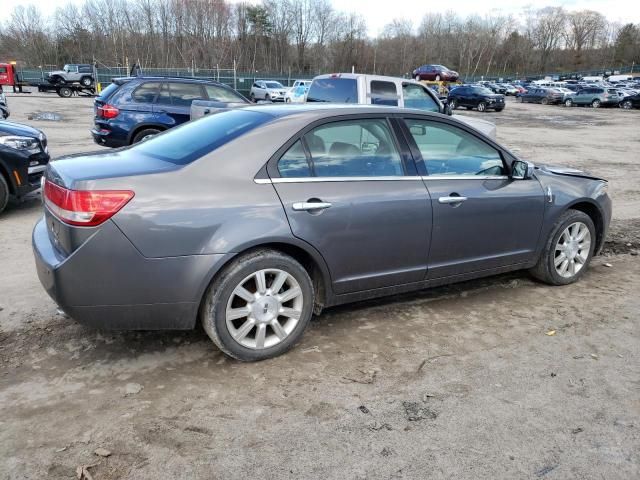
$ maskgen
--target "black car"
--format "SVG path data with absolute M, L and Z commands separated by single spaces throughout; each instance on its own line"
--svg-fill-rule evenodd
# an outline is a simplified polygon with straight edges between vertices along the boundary
M 504 86 L 498 84 L 492 83 L 484 85 L 494 93 L 501 94 L 506 94 L 507 90 Z
M 563 102 L 564 96 L 561 92 L 553 89 L 531 87 L 524 93 L 517 95 L 517 101 L 524 103 L 539 103 L 544 105 L 555 104 L 559 104 Z
M 157 77 L 128 77 L 115 79 L 94 101 L 95 110 L 94 127 L 91 132 L 96 143 L 108 147 L 120 147 L 133 144 L 173 127 L 189 121 L 192 100 L 212 100 L 221 105 L 235 106 L 239 104 L 250 104 L 249 100 L 228 86 L 218 82 L 204 79 Z
M 620 108 L 629 109 L 636 108 L 640 108 L 640 94 L 636 94 L 636 95 L 629 96 L 624 98 L 619 104 Z
M 504 95 L 494 93 L 490 90 L 484 87 L 476 86 L 462 86 L 452 90 L 449 94 L 448 99 L 449 106 L 453 109 L 460 107 L 465 107 L 468 109 L 476 108 L 481 112 L 492 109 L 498 112 L 502 111 L 505 107 L 505 99 Z
M 20 198 L 40 187 L 41 178 L 50 158 L 48 151 L 46 136 L 41 131 L 25 125 L 6 121 L 0 121 L 0 213 L 6 208 L 10 196 Z

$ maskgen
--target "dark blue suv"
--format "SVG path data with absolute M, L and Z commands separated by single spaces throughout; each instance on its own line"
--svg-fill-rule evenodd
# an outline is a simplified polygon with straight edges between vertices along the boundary
M 91 132 L 96 143 L 110 147 L 120 147 L 130 145 L 165 130 L 189 121 L 191 102 L 195 100 L 209 100 L 218 102 L 223 106 L 233 106 L 250 103 L 245 97 L 226 85 L 210 80 L 186 78 L 151 77 L 129 77 L 115 79 L 95 100 L 95 125 Z

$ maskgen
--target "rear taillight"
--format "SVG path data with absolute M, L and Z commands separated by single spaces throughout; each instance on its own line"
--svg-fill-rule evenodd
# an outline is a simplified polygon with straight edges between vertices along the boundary
M 108 104 L 103 105 L 97 108 L 97 115 L 102 118 L 109 119 L 116 118 L 119 114 L 119 109 L 115 106 Z
M 44 201 L 49 210 L 64 223 L 77 226 L 97 226 L 109 219 L 127 204 L 134 196 L 134 192 L 126 190 L 70 190 L 55 184 L 48 180 L 44 181 Z

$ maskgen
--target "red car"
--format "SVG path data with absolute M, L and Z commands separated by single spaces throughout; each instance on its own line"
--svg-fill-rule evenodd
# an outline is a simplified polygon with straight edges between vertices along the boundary
M 424 65 L 417 68 L 413 71 L 413 77 L 418 81 L 424 80 L 437 81 L 457 81 L 459 77 L 458 72 L 453 71 L 441 65 Z

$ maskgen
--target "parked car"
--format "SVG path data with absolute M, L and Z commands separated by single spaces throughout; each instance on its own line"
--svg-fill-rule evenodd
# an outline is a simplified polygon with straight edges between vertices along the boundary
M 312 80 L 295 80 L 293 84 L 289 89 L 289 91 L 293 91 L 294 90 L 300 86 L 306 87 L 307 89 L 310 87 Z
M 619 104 L 621 108 L 625 109 L 640 108 L 640 94 L 636 94 L 634 95 L 625 97 Z
M 504 95 L 496 94 L 484 87 L 478 86 L 463 86 L 452 90 L 449 94 L 448 101 L 451 108 L 455 109 L 459 107 L 464 107 L 469 110 L 476 108 L 480 113 L 488 110 L 495 110 L 497 113 L 505 109 L 505 102 Z
M 312 103 L 327 103 L 368 104 L 403 107 L 451 115 L 452 111 L 450 107 L 438 97 L 438 93 L 418 82 L 413 80 L 394 77 L 344 73 L 336 73 L 314 77 L 306 101 Z M 492 138 L 496 137 L 496 128 L 494 124 L 483 120 L 470 117 L 461 117 L 460 120 L 466 122 Z
M 505 90 L 504 94 L 506 95 L 510 95 L 514 96 L 521 91 L 514 85 L 508 84 L 501 84 L 501 86 L 505 88 Z
M 286 93 L 285 98 L 285 103 L 305 103 L 307 93 L 311 82 L 309 80 L 309 83 L 305 85 L 306 84 L 301 84 L 293 88 Z
M 576 92 L 570 89 L 563 87 L 554 87 L 553 90 L 554 90 L 561 93 L 562 94 L 562 98 L 561 103 L 563 103 L 566 99 L 574 96 Z
M 589 105 L 594 108 L 597 108 L 605 106 L 617 106 L 620 102 L 620 98 L 616 89 L 615 88 L 597 87 L 588 87 L 579 91 L 573 96 L 565 100 L 564 104 L 568 107 L 575 105 Z
M 485 85 L 487 89 L 491 90 L 494 93 L 501 94 L 505 95 L 507 90 L 504 86 L 497 84 L 493 83 L 489 83 Z
M 562 103 L 564 95 L 560 92 L 554 89 L 549 88 L 533 87 L 528 89 L 526 93 L 517 95 L 516 100 L 522 103 L 539 103 L 545 105 Z
M 453 71 L 442 65 L 433 65 L 429 64 L 427 65 L 423 65 L 415 69 L 412 73 L 414 79 L 418 81 L 456 81 L 460 78 L 458 72 Z
M 42 175 L 50 159 L 47 143 L 47 139 L 44 133 L 29 126 L 0 119 L 0 214 L 5 209 L 11 196 L 19 200 L 29 193 L 40 188 Z
M 94 81 L 94 69 L 92 65 L 88 64 L 67 64 L 63 66 L 62 70 L 48 72 L 47 77 L 49 82 L 55 84 L 75 83 L 77 82 L 86 87 L 90 87 Z
M 154 77 L 127 77 L 115 79 L 94 101 L 95 112 L 94 127 L 91 132 L 96 143 L 108 147 L 120 147 L 139 142 L 168 129 L 189 121 L 191 114 L 191 103 L 195 100 L 207 100 L 212 102 L 211 108 L 225 108 L 249 104 L 248 100 L 239 93 L 224 84 L 208 80 L 188 78 Z
M 254 102 L 261 100 L 276 102 L 284 102 L 287 91 L 287 88 L 283 86 L 280 82 L 269 80 L 257 80 L 252 86 L 250 93 L 250 99 Z
M 536 278 L 554 286 L 576 282 L 602 247 L 612 213 L 606 181 L 578 171 L 530 165 L 480 132 L 449 116 L 393 107 L 304 105 L 281 108 L 269 105 L 247 107 L 204 117 L 129 148 L 110 153 L 81 155 L 56 161 L 47 168 L 44 186 L 44 216 L 33 229 L 33 245 L 38 275 L 46 291 L 69 317 L 96 327 L 115 329 L 191 329 L 199 320 L 215 344 L 228 355 L 246 362 L 282 355 L 299 341 L 314 312 L 318 315 L 324 307 L 528 268 Z

